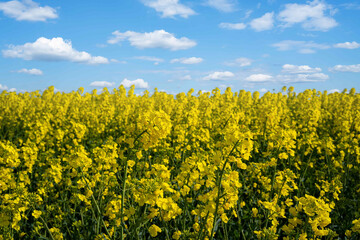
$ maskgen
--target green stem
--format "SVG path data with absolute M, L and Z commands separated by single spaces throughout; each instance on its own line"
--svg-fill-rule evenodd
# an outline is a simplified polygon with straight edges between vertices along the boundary
M 203 229 L 207 221 L 207 219 L 209 215 L 210 212 L 208 211 L 204 221 L 201 225 L 201 227 L 199 231 L 198 238 L 197 237 L 198 240 L 201 239 Z
M 211 237 L 210 240 L 213 240 L 215 227 L 217 219 L 217 213 L 219 206 L 220 199 L 221 193 L 221 185 L 223 174 L 225 170 L 227 164 L 229 160 L 229 158 L 233 152 L 236 148 L 236 147 L 240 140 L 238 140 L 235 144 L 234 146 L 228 155 L 222 168 L 219 174 L 218 181 L 217 186 L 218 184 L 218 195 L 216 201 L 216 205 L 214 215 L 213 225 L 211 233 Z
M 166 239 L 169 240 L 170 240 L 170 238 L 168 232 L 168 228 L 166 222 L 163 218 L 161 212 L 161 208 L 159 212 L 160 213 L 160 217 L 162 221 L 165 226 Z
M 120 213 L 121 219 L 121 239 L 124 239 L 124 215 L 123 217 L 124 207 L 125 194 L 126 188 L 126 183 L 127 175 L 128 165 L 127 161 L 126 161 L 124 177 L 123 182 L 122 191 L 121 208 L 121 215 Z
M 40 216 L 40 218 L 44 224 L 46 228 L 49 233 L 52 240 L 56 240 L 55 239 L 52 234 L 45 220 Z
M 101 221 L 105 229 L 108 236 L 111 237 L 111 236 L 102 217 L 102 214 L 95 198 L 93 194 L 91 196 L 93 201 L 95 205 L 99 215 L 100 215 Z M 82 176 L 89 190 L 92 191 L 85 177 L 84 178 L 84 174 L 82 170 L 83 169 L 80 169 L 82 174 Z

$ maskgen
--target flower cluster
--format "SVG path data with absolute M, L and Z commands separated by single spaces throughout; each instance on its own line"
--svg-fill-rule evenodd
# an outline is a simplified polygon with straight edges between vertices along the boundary
M 20 93 L 2 91 L 0 95 L 0 239 L 207 239 L 321 239 L 325 238 L 360 239 L 360 95 L 353 90 L 330 94 L 313 90 L 296 93 L 292 87 L 286 92 L 258 94 L 244 91 L 234 92 L 229 88 L 223 93 L 218 89 L 195 95 L 193 90 L 174 96 L 157 90 L 152 94 L 146 91 L 141 95 L 134 95 L 134 86 L 128 90 L 122 86 L 109 92 L 105 87 L 102 92 L 84 93 L 82 89 L 68 93 L 55 93 L 53 86 L 44 91 Z

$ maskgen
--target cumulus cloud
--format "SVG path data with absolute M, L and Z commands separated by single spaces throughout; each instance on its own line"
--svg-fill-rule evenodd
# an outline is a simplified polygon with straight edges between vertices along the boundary
M 35 68 L 31 69 L 27 69 L 23 68 L 23 69 L 16 71 L 19 73 L 23 73 L 31 75 L 43 75 L 43 72 L 40 70 Z
M 203 78 L 203 80 L 226 80 L 230 78 L 235 76 L 232 72 L 228 71 L 224 71 L 220 72 L 221 71 L 218 71 L 211 73 Z
M 135 88 L 145 89 L 149 88 L 149 86 L 148 82 L 144 81 L 143 79 L 129 80 L 125 78 L 121 83 L 125 88 L 129 88 L 133 85 L 135 85 Z
M 299 41 L 289 40 L 285 40 L 271 45 L 276 48 L 278 49 L 276 50 L 283 51 L 295 50 L 300 53 L 305 54 L 315 53 L 317 51 L 315 50 L 320 50 L 329 49 L 330 47 L 329 45 L 325 44 L 319 44 L 312 41 Z
M 286 64 L 282 66 L 282 72 L 287 73 L 289 74 L 282 75 L 278 75 L 275 80 L 286 83 L 307 82 L 317 82 L 324 81 L 330 78 L 329 77 L 329 76 L 323 73 L 321 73 L 322 69 L 317 67 L 313 68 L 307 65 L 296 65 Z
M 177 38 L 173 34 L 169 33 L 164 30 L 154 30 L 156 31 L 142 33 L 130 31 L 123 32 L 116 31 L 112 33 L 113 37 L 108 40 L 108 43 L 115 44 L 125 40 L 128 40 L 130 43 L 130 45 L 140 49 L 151 48 L 158 48 L 169 49 L 173 51 L 180 50 L 188 49 L 196 46 L 196 42 L 185 37 Z
M 30 0 L 25 0 L 21 1 L 13 0 L 15 1 L 0 2 L 0 10 L 7 16 L 15 19 L 19 21 L 45 21 L 48 19 L 53 19 L 58 18 L 58 16 L 55 9 L 51 7 L 47 6 L 42 7 L 37 3 Z
M 232 30 L 242 30 L 246 28 L 246 24 L 242 23 L 220 23 L 219 26 L 221 28 Z
M 90 86 L 97 87 L 111 87 L 115 85 L 115 83 L 114 82 L 100 81 L 95 81 L 91 83 L 90 82 Z
M 107 58 L 100 56 L 92 56 L 88 53 L 83 51 L 81 52 L 74 49 L 70 40 L 63 40 L 61 37 L 49 39 L 42 37 L 31 43 L 26 43 L 23 45 L 10 45 L 8 49 L 2 51 L 4 57 L 13 58 L 21 58 L 25 60 L 53 61 L 67 61 L 90 64 L 106 64 L 110 62 Z
M 10 88 L 10 89 L 5 85 L 0 84 L 0 91 L 5 91 L 12 92 L 17 90 L 14 88 Z
M 189 58 L 185 58 L 173 59 L 169 62 L 174 63 L 191 64 L 197 64 L 202 62 L 203 60 L 202 58 L 198 57 L 191 57 Z
M 274 13 L 272 12 L 271 12 L 264 14 L 262 17 L 254 19 L 250 22 L 250 27 L 254 29 L 256 31 L 263 31 L 272 29 L 274 25 Z
M 235 1 L 231 0 L 207 0 L 206 4 L 209 6 L 214 8 L 220 11 L 225 12 L 232 12 L 236 10 L 236 5 Z
M 270 81 L 274 78 L 270 75 L 264 74 L 253 74 L 244 79 L 250 82 L 265 82 Z
M 337 72 L 335 71 L 340 72 L 360 72 L 360 64 L 355 64 L 357 65 L 337 65 L 331 68 L 329 68 L 330 71 Z
M 171 18 L 177 15 L 178 15 L 184 18 L 187 18 L 192 15 L 196 14 L 195 11 L 188 7 L 180 3 L 179 4 L 179 0 L 142 0 L 145 6 L 146 6 L 150 7 L 154 9 L 158 12 L 162 13 L 162 17 L 166 18 L 167 17 L 171 17 Z
M 329 79 L 329 76 L 323 73 L 314 73 L 312 74 L 304 74 L 286 75 L 278 75 L 276 78 L 278 81 L 286 83 L 309 82 L 321 82 L 326 80 Z
M 294 3 L 286 4 L 284 8 L 278 15 L 278 19 L 283 23 L 282 27 L 289 27 L 295 24 L 300 24 L 305 30 L 314 31 L 327 31 L 332 28 L 336 27 L 338 24 L 334 18 L 332 18 L 333 13 L 337 11 L 330 7 L 332 6 L 325 3 L 325 1 L 315 0 L 311 2 L 307 2 L 307 4 L 300 4 Z
M 358 43 L 354 41 L 352 42 L 347 42 L 334 44 L 334 47 L 337 48 L 353 49 L 359 48 L 360 47 L 360 43 Z
M 229 62 L 226 62 L 225 65 L 230 66 L 237 66 L 241 67 L 250 66 L 252 64 L 253 60 L 248 58 L 242 57 L 240 58 L 238 58 L 233 61 Z
M 320 69 L 322 68 L 313 68 L 307 65 L 296 65 L 286 64 L 282 66 L 282 72 L 291 73 L 314 73 L 323 71 Z

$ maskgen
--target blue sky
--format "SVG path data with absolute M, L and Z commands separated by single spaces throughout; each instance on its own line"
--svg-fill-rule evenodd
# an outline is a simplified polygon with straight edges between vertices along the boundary
M 311 89 L 336 91 L 354 87 L 360 90 L 360 1 L 326 1 L 318 0 L 308 1 L 274 0 L 252 1 L 228 0 L 96 0 L 82 1 L 56 0 L 48 1 L 15 0 L 0 2 L 0 90 L 19 91 L 42 90 L 52 85 L 58 90 L 67 92 L 83 87 L 88 91 L 104 87 L 115 88 L 123 84 L 126 88 L 134 84 L 139 93 L 146 89 L 152 92 L 155 87 L 170 93 L 186 92 L 190 89 L 210 91 L 216 87 L 223 89 L 231 85 L 233 90 L 266 91 L 278 90 L 283 86 L 294 86 L 296 91 Z

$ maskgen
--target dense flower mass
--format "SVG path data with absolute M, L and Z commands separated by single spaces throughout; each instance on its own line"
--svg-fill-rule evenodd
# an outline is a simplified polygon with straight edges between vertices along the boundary
M 222 94 L 219 89 L 195 95 L 192 90 L 175 96 L 155 90 L 153 94 L 134 95 L 134 87 L 127 91 L 121 86 L 110 93 L 106 88 L 101 92 L 83 93 L 83 89 L 69 93 L 55 93 L 53 86 L 42 92 L 15 93 L 3 91 L 0 95 L 0 239 L 253 239 L 360 239 L 360 94 L 355 94 L 355 89 L 331 94 L 314 90 L 295 93 L 292 87 L 279 93 L 265 93 L 261 98 L 258 92 L 233 91 L 229 88 Z

